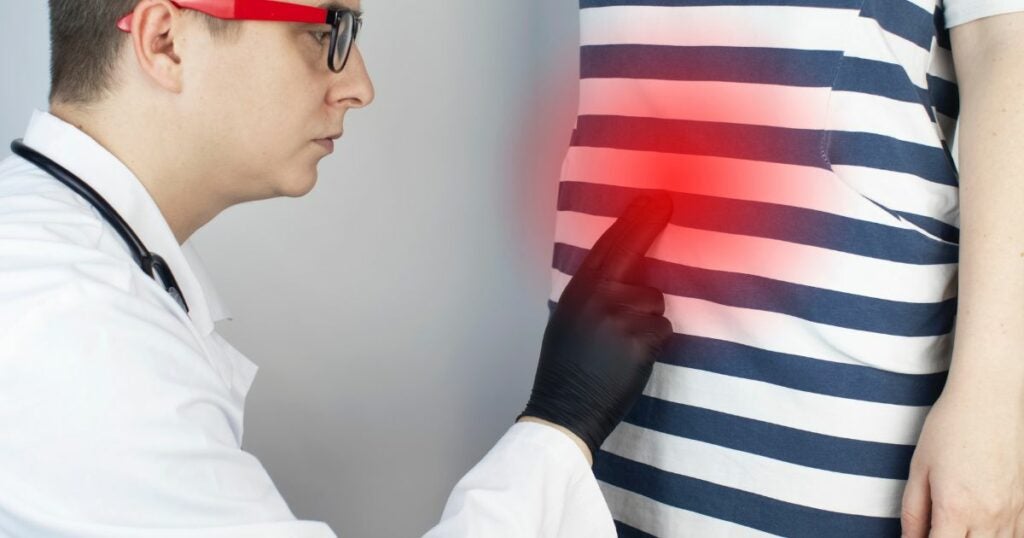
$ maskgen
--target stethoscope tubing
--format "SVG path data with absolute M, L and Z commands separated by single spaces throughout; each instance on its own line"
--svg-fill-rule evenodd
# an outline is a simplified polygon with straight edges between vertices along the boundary
M 136 263 L 147 275 L 161 283 L 168 292 L 188 313 L 189 309 L 171 270 L 158 255 L 148 250 L 142 241 L 127 222 L 123 218 L 100 194 L 77 176 L 45 155 L 24 144 L 22 139 L 16 139 L 10 145 L 12 152 L 30 162 L 59 181 L 81 197 L 96 209 L 100 214 L 114 229 L 127 245 Z

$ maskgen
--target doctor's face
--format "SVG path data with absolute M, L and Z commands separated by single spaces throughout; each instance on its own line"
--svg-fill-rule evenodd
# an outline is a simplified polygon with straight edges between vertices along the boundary
M 199 111 L 200 123 L 193 132 L 202 137 L 207 152 L 222 169 L 212 171 L 211 181 L 216 183 L 221 195 L 235 203 L 279 196 L 303 196 L 315 186 L 318 162 L 332 152 L 330 138 L 340 136 L 343 131 L 344 116 L 349 109 L 365 107 L 373 100 L 374 91 L 358 46 L 354 45 L 345 68 L 341 73 L 334 73 L 327 66 L 329 38 L 318 39 L 329 26 L 281 22 L 243 21 L 238 40 L 213 40 L 198 45 L 209 50 L 186 75 L 185 88 L 194 88 L 191 107 Z M 359 0 L 339 0 L 332 7 L 359 10 Z M 321 0 L 289 0 L 295 3 L 327 7 Z

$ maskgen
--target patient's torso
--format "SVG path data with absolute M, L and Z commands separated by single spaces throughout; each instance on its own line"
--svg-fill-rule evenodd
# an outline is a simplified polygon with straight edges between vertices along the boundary
M 950 356 L 955 311 L 958 228 L 957 172 L 950 151 L 959 103 L 942 6 L 925 0 L 732 1 L 658 0 L 582 0 L 580 110 L 560 184 L 552 297 L 555 301 L 591 245 L 634 196 L 652 188 L 671 192 L 676 207 L 672 223 L 650 252 L 649 283 L 664 290 L 676 335 L 655 369 L 646 393 L 596 457 L 595 469 L 623 536 L 898 536 L 900 500 L 914 444 L 927 411 L 942 389 Z

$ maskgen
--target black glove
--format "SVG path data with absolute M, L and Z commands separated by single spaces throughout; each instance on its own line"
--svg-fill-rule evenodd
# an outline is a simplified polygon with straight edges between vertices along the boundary
M 637 199 L 615 223 L 599 238 L 562 294 L 546 328 L 531 397 L 521 417 L 536 417 L 565 427 L 583 440 L 594 456 L 605 439 L 624 417 L 642 392 L 650 376 L 655 360 L 673 332 L 671 324 L 664 316 L 664 297 L 658 289 L 641 285 L 644 257 L 651 244 L 666 226 L 672 213 L 672 200 L 663 194 Z

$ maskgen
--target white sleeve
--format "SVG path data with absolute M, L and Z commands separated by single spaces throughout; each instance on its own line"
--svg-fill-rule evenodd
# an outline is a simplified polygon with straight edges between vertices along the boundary
M 985 17 L 1015 12 L 1024 11 L 1024 0 L 944 0 L 944 7 L 945 25 L 947 29 Z
M 213 368 L 200 340 L 175 315 L 128 292 L 83 276 L 93 272 L 107 275 L 124 270 L 98 259 L 96 264 L 19 273 L 0 268 L 0 405 L 0 536 L 44 538 L 68 537 L 91 538 L 151 537 L 156 538 L 332 538 L 336 535 L 322 522 L 297 521 L 258 459 L 240 448 L 241 428 L 227 417 L 235 410 L 231 390 Z
M 551 427 L 534 423 L 516 423 L 490 451 L 456 486 L 449 498 L 439 524 L 427 533 L 423 538 L 614 538 L 616 534 L 611 515 L 594 476 L 579 448 L 565 435 Z

